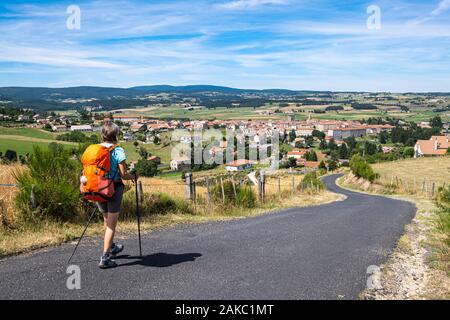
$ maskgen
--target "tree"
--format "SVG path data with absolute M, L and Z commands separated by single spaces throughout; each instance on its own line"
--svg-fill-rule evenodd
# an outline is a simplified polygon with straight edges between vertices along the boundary
M 400 108 L 401 108 L 401 112 L 406 112 L 407 113 L 411 110 L 407 107 L 402 105 Z
M 298 166 L 297 165 L 297 160 L 295 158 L 291 157 L 288 160 L 287 167 L 289 168 Z
M 314 131 L 313 129 L 312 136 L 317 138 L 320 139 L 324 139 L 325 137 L 325 133 L 324 133 L 321 131 L 315 129 Z
M 313 150 L 306 152 L 305 157 L 306 160 L 309 161 L 318 161 L 318 158 L 316 152 Z
M 324 161 L 322 160 L 319 165 L 319 169 L 323 170 L 327 170 L 327 167 Z
M 10 162 L 14 162 L 17 161 L 17 152 L 13 150 L 8 149 L 5 153 L 5 156 L 4 156 L 6 160 Z
M 305 144 L 308 146 L 312 146 L 313 142 L 314 144 L 314 140 L 313 136 L 307 136 L 305 139 Z
M 403 153 L 405 157 L 413 158 L 411 157 L 413 157 L 415 153 L 414 148 L 410 147 L 406 148 L 405 148 Z
M 337 144 L 335 143 L 334 139 L 331 139 L 328 144 L 327 147 L 330 150 L 337 150 L 338 148 Z
M 139 150 L 139 154 L 142 160 L 143 159 L 147 159 L 149 155 L 148 151 L 143 147 L 140 147 Z
M 375 179 L 379 176 L 373 170 L 371 166 L 359 155 L 354 155 L 350 161 L 350 168 L 355 176 L 365 179 L 371 182 L 375 181 Z
M 365 141 L 364 146 L 364 154 L 367 155 L 375 155 L 373 154 L 377 153 L 377 146 L 376 144 L 369 141 Z
M 155 176 L 157 173 L 157 165 L 153 161 L 149 161 L 145 159 L 140 159 L 136 165 L 136 170 L 141 176 L 150 177 Z
M 443 124 L 442 120 L 440 116 L 436 116 L 430 120 L 430 126 L 433 128 L 439 128 L 439 131 L 441 128 L 442 130 Z
M 357 141 L 356 141 L 355 137 L 351 136 L 346 139 L 345 140 L 345 141 L 348 146 L 349 150 L 351 150 L 355 149 L 357 145 Z
M 139 144 L 139 142 L 138 141 L 134 141 L 133 144 L 136 148 Z
M 378 138 L 380 144 L 386 144 L 389 136 L 388 132 L 384 131 L 381 131 Z
M 291 130 L 289 133 L 289 141 L 292 142 L 294 141 L 296 137 L 296 133 L 295 130 Z
M 319 147 L 320 150 L 324 150 L 327 149 L 327 144 L 325 140 L 323 138 L 320 142 Z
M 349 155 L 348 149 L 346 144 L 344 143 L 343 142 L 339 148 L 339 158 L 342 159 L 348 159 Z
M 330 171 L 334 171 L 338 168 L 338 164 L 337 161 L 333 160 L 329 160 L 328 163 L 328 170 Z

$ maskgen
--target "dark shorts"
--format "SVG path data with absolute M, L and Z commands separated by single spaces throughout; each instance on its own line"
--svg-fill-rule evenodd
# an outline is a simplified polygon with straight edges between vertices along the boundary
M 124 186 L 123 184 L 119 184 L 115 186 L 115 192 L 113 197 L 107 202 L 97 202 L 97 205 L 101 213 L 116 213 L 120 212 L 122 204 L 122 200 L 124 191 Z

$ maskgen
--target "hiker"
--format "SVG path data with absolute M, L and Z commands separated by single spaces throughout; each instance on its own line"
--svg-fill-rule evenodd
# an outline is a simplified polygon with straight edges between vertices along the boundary
M 103 269 L 118 266 L 112 258 L 116 257 L 119 253 L 123 251 L 124 246 L 113 242 L 118 219 L 121 208 L 123 195 L 125 186 L 122 180 L 137 180 L 137 174 L 131 174 L 127 172 L 126 163 L 126 157 L 124 149 L 119 146 L 115 146 L 118 141 L 118 137 L 120 130 L 118 126 L 110 121 L 106 121 L 102 128 L 101 136 L 102 142 L 100 145 L 112 150 L 110 152 L 110 172 L 109 176 L 113 180 L 115 192 L 111 199 L 106 202 L 97 202 L 98 210 L 103 214 L 104 222 L 104 237 L 103 252 L 98 266 Z

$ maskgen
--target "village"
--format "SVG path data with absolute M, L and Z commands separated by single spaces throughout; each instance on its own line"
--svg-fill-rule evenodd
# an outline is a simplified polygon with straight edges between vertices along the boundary
M 110 119 L 121 126 L 123 142 L 147 145 L 161 144 L 162 136 L 169 137 L 171 146 L 175 143 L 195 146 L 204 143 L 203 131 L 214 129 L 224 136 L 215 138 L 207 151 L 210 157 L 214 158 L 218 164 L 224 164 L 224 171 L 233 172 L 251 169 L 256 165 L 271 165 L 275 160 L 286 167 L 296 167 L 312 169 L 331 169 L 348 164 L 349 157 L 340 152 L 339 156 L 330 152 L 334 145 L 338 151 L 348 139 L 362 140 L 388 134 L 397 126 L 385 122 L 373 124 L 365 121 L 349 120 L 333 120 L 315 119 L 311 113 L 306 120 L 295 120 L 294 114 L 287 114 L 285 119 L 277 120 L 218 120 L 183 120 L 177 119 L 167 120 L 136 114 L 125 114 L 121 112 L 97 113 L 82 117 L 78 114 L 69 116 L 50 114 L 20 114 L 14 121 L 27 127 L 44 129 L 55 133 L 80 132 L 87 135 L 98 133 L 105 119 Z M 449 145 L 449 123 L 443 123 L 441 135 L 434 135 L 428 140 L 418 140 L 414 147 L 413 157 L 446 155 Z M 154 162 L 157 166 L 169 168 L 173 171 L 187 171 L 192 168 L 192 158 L 189 153 L 181 152 L 181 154 L 171 154 L 170 163 L 163 163 L 159 154 L 149 154 L 146 160 Z M 258 157 L 250 159 L 248 155 L 237 154 L 236 147 L 237 142 L 252 150 L 256 150 Z M 378 152 L 388 154 L 396 151 L 396 147 L 391 145 L 380 145 Z M 430 122 L 419 122 L 418 127 L 424 129 L 432 129 Z M 232 147 L 226 136 L 230 134 L 237 140 Z M 224 157 L 231 147 L 232 159 Z M 272 148 L 281 153 L 278 157 L 272 153 Z M 133 169 L 138 161 L 130 161 L 130 165 Z M 11 120 L 0 114 L 0 120 Z M 398 125 L 402 125 L 406 128 L 408 124 L 400 121 Z M 277 142 L 272 140 L 275 134 L 277 134 Z M 274 148 L 274 143 L 280 144 Z

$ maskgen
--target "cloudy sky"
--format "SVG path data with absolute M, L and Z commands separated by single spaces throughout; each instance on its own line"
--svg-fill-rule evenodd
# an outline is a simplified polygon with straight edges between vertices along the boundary
M 246 88 L 274 88 L 326 90 L 383 91 L 450 91 L 450 0 L 382 0 L 378 1 L 344 0 L 207 0 L 87 1 L 11 1 L 5 0 L 0 2 L 0 86 L 43 86 L 60 87 L 84 85 L 127 87 L 138 85 L 167 84 L 177 85 L 198 84 L 210 84 Z M 69 19 L 69 29 L 66 22 L 71 15 L 67 10 L 73 4 L 81 10 L 80 29 L 73 28 L 75 20 Z M 381 9 L 381 28 L 373 28 L 372 11 L 367 8 L 373 4 Z

